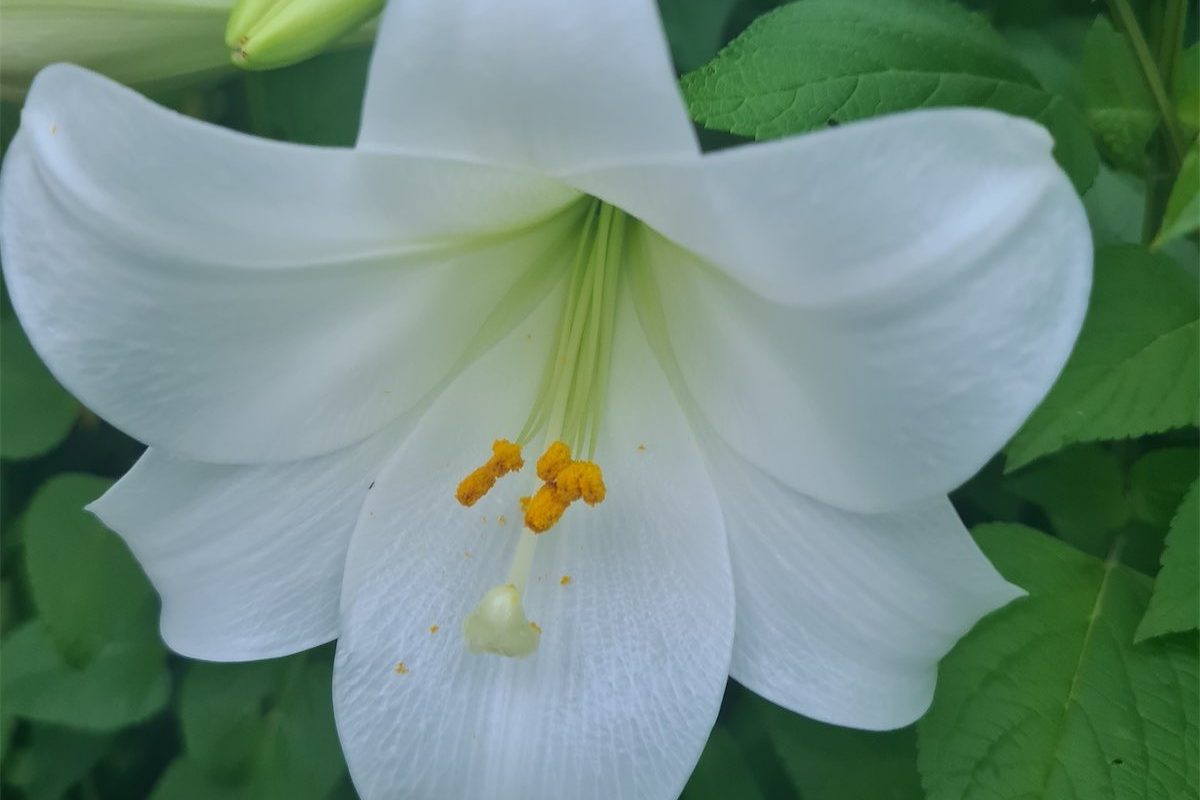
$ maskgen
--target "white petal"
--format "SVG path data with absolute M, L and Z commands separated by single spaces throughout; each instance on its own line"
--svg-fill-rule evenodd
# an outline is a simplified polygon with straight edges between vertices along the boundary
M 1047 391 L 1065 361 L 1082 322 L 1091 276 L 1091 240 L 1080 203 L 1049 155 L 1048 141 L 1040 129 L 997 114 L 951 113 L 910 115 L 706 158 L 704 169 L 653 167 L 623 175 L 631 203 L 635 184 L 655 199 L 670 197 L 676 205 L 631 210 L 672 238 L 715 260 L 716 268 L 658 236 L 645 237 L 663 300 L 672 345 L 691 393 L 713 426 L 743 455 L 792 487 L 838 506 L 872 512 L 945 493 L 972 475 L 1014 432 Z
M 151 448 L 135 467 L 89 508 L 126 540 L 162 597 L 161 632 L 171 649 L 188 657 L 225 661 L 271 658 L 300 651 L 332 639 L 337 635 L 339 597 L 346 552 L 361 505 L 379 469 L 411 429 L 409 414 L 362 443 L 312 460 L 256 466 L 226 466 L 182 460 Z
M 542 350 L 531 361 L 518 335 L 463 376 L 437 403 L 371 493 L 352 544 L 344 592 L 344 611 L 335 675 L 335 705 L 341 738 L 358 791 L 367 799 L 455 800 L 479 797 L 674 800 L 703 748 L 723 693 L 732 638 L 732 588 L 718 505 L 691 435 L 638 331 L 631 307 L 621 308 L 610 404 L 596 459 L 604 469 L 609 497 L 597 508 L 571 508 L 560 525 L 539 538 L 524 609 L 543 629 L 538 652 L 523 660 L 468 654 L 458 628 L 488 587 L 504 582 L 521 523 L 516 497 L 535 488 L 531 467 L 507 479 L 470 511 L 455 506 L 452 496 L 457 480 L 481 461 L 491 439 L 521 424 L 542 362 Z M 408 674 L 393 671 L 402 660 Z
M 982 616 L 1023 594 L 1018 588 L 1006 583 L 980 552 L 945 498 L 887 514 L 856 514 L 831 507 L 790 490 L 723 447 L 713 455 L 714 474 L 726 518 L 737 596 L 737 625 L 731 675 L 756 693 L 799 713 L 838 725 L 869 729 L 889 729 L 907 725 L 922 715 L 932 700 L 939 658 Z
M 96 412 L 141 440 L 202 461 L 225 462 L 284 460 L 315 455 L 361 440 L 410 407 L 445 375 L 503 294 L 565 235 L 574 212 L 571 192 L 530 177 L 485 167 L 269 143 L 208 126 L 167 111 L 94 74 L 62 65 L 45 70 L 34 85 L 2 174 L 0 234 L 8 289 L 33 344 L 62 383 Z
M 654 0 L 441 0 L 406 0 L 389 4 L 378 36 L 369 79 L 358 145 L 374 149 L 392 149 L 498 163 L 536 165 L 551 172 L 648 156 L 696 155 L 699 149 L 678 88 Z

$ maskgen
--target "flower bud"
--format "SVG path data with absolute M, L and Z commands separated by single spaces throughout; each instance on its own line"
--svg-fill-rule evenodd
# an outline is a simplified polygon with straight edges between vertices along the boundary
M 384 0 L 238 0 L 230 15 L 225 39 L 232 52 L 232 63 L 246 69 L 269 69 L 289 65 L 319 53 L 378 14 L 384 5 Z

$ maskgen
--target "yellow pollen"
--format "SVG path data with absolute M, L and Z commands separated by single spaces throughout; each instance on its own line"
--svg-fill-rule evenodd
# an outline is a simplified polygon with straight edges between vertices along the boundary
M 409 670 L 407 666 L 404 661 L 401 661 L 396 664 L 394 668 L 394 672 L 399 675 L 405 675 L 409 673 Z
M 560 441 L 554 441 L 537 462 L 538 476 L 545 482 L 534 495 L 520 499 L 525 513 L 525 525 L 534 533 L 544 533 L 556 524 L 570 504 L 580 499 L 592 506 L 603 501 L 606 495 L 606 489 L 600 467 L 592 462 L 571 460 L 569 447 Z
M 560 581 L 560 585 L 565 586 L 569 585 L 572 580 L 571 576 L 567 575 L 563 575 Z
M 436 634 L 440 630 L 440 626 L 436 624 L 430 626 L 429 630 L 431 634 Z
M 504 439 L 494 441 L 492 448 L 493 453 L 486 463 L 469 474 L 459 483 L 456 493 L 457 500 L 464 506 L 471 506 L 489 492 L 499 478 L 511 472 L 518 471 L 524 466 L 520 446 Z
M 529 624 L 530 628 L 537 632 L 538 634 L 542 634 L 542 630 L 538 624 L 534 621 L 530 621 Z

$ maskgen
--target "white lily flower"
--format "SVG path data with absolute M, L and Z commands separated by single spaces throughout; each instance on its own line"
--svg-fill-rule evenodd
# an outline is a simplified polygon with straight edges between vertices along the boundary
M 258 140 L 176 115 L 77 67 L 50 67 L 36 81 L 3 171 L 1 244 L 12 300 L 35 346 L 60 380 L 98 413 L 151 448 L 94 510 L 126 539 L 163 596 L 162 635 L 178 653 L 217 661 L 274 657 L 339 638 L 333 691 L 340 735 L 356 786 L 365 798 L 674 798 L 683 785 L 713 724 L 728 675 L 786 708 L 837 724 L 882 730 L 911 723 L 930 704 L 938 660 L 978 618 L 1018 596 L 978 551 L 944 496 L 1004 444 L 1059 373 L 1081 323 L 1090 284 L 1091 246 L 1084 213 L 1039 126 L 974 108 L 915 112 L 701 156 L 678 90 L 651 0 L 404 0 L 385 11 L 356 149 L 318 149 Z M 560 440 L 608 490 L 602 503 L 574 503 L 545 534 L 523 530 L 519 495 L 570 491 L 566 478 L 539 479 L 501 444 L 489 473 L 464 482 L 468 501 L 501 474 L 485 497 L 466 509 L 454 494 L 500 438 L 527 445 L 529 461 Z

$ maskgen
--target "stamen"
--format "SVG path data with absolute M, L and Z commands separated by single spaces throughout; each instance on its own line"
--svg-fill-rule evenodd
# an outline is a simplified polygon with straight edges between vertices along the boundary
M 571 460 L 569 447 L 561 441 L 554 441 L 537 462 L 538 476 L 545 482 L 533 496 L 522 499 L 526 527 L 534 533 L 544 533 L 556 524 L 570 504 L 580 499 L 593 506 L 604 500 L 606 491 L 601 470 L 594 462 Z
M 493 454 L 486 463 L 469 474 L 459 483 L 456 493 L 457 500 L 464 506 L 470 507 L 489 492 L 499 478 L 510 472 L 519 471 L 524 465 L 520 446 L 505 439 L 498 439 L 493 443 L 492 450 Z

